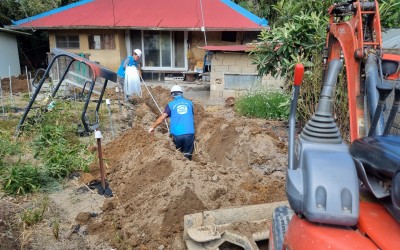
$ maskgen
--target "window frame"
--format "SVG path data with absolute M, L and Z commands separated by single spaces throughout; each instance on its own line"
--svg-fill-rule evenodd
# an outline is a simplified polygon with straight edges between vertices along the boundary
M 80 49 L 80 38 L 79 34 L 58 34 L 60 35 L 55 35 L 55 42 L 56 48 L 65 49 Z M 59 39 L 61 38 L 65 38 L 65 41 L 60 41 Z M 77 40 L 71 40 L 71 38 L 77 38 Z M 77 41 L 77 47 L 72 44 L 75 43 L 76 43 Z M 60 43 L 65 43 L 65 46 L 61 46 L 63 45 Z
M 87 35 L 88 43 L 88 49 L 91 50 L 114 50 L 116 49 L 115 34 L 111 33 L 101 33 L 103 34 L 96 33 L 92 33 L 94 34 L 89 34 Z M 100 48 L 96 48 L 95 38 L 97 36 L 99 36 L 100 42 Z M 106 37 L 110 37 L 107 39 L 109 39 L 107 43 L 106 41 Z M 106 48 L 106 45 L 111 46 Z M 93 41 L 90 40 L 93 39 Z
M 183 41 L 184 55 L 188 55 L 187 54 L 187 42 L 188 32 L 186 31 L 169 31 L 170 33 L 170 46 L 171 44 L 170 50 L 171 66 L 167 67 L 155 66 L 146 66 L 146 53 L 143 53 L 142 59 L 141 59 L 143 63 L 142 65 L 142 69 L 145 70 L 163 70 L 180 72 L 181 71 L 187 71 L 188 67 L 188 63 L 186 57 L 187 56 L 184 56 L 183 61 L 184 59 L 184 66 L 182 67 L 174 67 L 175 63 L 175 47 L 176 43 L 175 39 L 174 32 L 183 32 Z M 144 50 L 146 41 L 145 40 L 145 34 L 146 30 L 142 30 L 141 33 L 141 39 L 142 47 Z M 160 64 L 162 63 L 162 59 L 160 54 L 159 59 Z M 158 32 L 162 32 L 161 30 Z M 162 31 L 165 32 L 165 30 Z M 160 51 L 161 54 L 161 49 Z M 160 47 L 161 48 L 161 44 Z

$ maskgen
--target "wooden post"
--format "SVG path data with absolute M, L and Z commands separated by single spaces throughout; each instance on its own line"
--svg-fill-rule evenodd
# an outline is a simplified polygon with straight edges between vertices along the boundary
M 95 137 L 97 141 L 97 146 L 98 154 L 100 169 L 101 179 L 101 183 L 103 190 L 104 192 L 106 188 L 105 181 L 105 174 L 103 165 L 102 152 L 101 145 L 101 141 L 102 135 L 100 130 L 96 130 L 95 133 Z

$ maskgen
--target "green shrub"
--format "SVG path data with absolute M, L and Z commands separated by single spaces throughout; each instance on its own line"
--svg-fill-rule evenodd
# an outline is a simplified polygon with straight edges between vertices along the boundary
M 2 157 L 9 155 L 16 155 L 21 154 L 22 150 L 21 151 L 21 146 L 19 143 L 13 142 L 8 138 L 0 138 L 0 161 Z
M 238 98 L 235 104 L 235 110 L 240 114 L 245 116 L 252 117 L 262 118 L 276 120 L 287 120 L 288 118 L 290 107 L 290 96 L 282 92 L 278 91 L 256 90 L 258 91 L 252 91 L 243 96 Z
M 65 144 L 59 143 L 61 144 L 54 144 L 50 147 L 45 150 L 41 156 L 44 162 L 44 165 L 50 177 L 60 179 L 66 177 L 71 173 L 80 170 L 87 172 L 89 171 L 88 165 L 91 160 L 84 157 L 83 152 L 83 147 L 80 145 L 75 145 Z
M 86 145 L 82 144 L 76 134 L 76 115 L 81 113 L 75 113 L 77 106 L 70 103 L 59 102 L 51 112 L 45 112 L 41 109 L 33 110 L 33 118 L 25 123 L 23 131 L 18 138 L 14 139 L 12 135 L 15 131 L 18 120 L 12 119 L 0 120 L 0 187 L 8 194 L 24 194 L 38 190 L 42 191 L 51 190 L 58 181 L 73 172 L 81 170 L 89 172 L 89 164 L 94 160 L 94 154 L 86 152 Z M 35 161 L 30 160 L 31 153 L 26 154 L 27 149 L 29 151 L 33 150 Z M 22 155 L 27 155 L 27 157 L 22 157 Z
M 38 168 L 34 166 L 30 165 L 18 165 L 16 166 L 12 166 L 8 167 L 3 170 L 0 178 L 2 185 L 4 191 L 8 194 L 23 194 L 36 191 L 42 186 L 46 184 L 45 177 L 45 173 Z

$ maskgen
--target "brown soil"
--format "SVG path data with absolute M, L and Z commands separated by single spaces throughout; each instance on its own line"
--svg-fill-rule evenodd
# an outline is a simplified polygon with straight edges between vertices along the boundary
M 196 146 L 193 161 L 189 161 L 175 148 L 164 124 L 157 128 L 154 135 L 149 135 L 147 130 L 161 112 L 143 87 L 143 98 L 132 98 L 121 115 L 115 107 L 114 120 L 117 136 L 111 140 L 109 131 L 104 133 L 103 154 L 107 180 L 114 196 L 110 198 L 105 198 L 88 190 L 82 183 L 87 184 L 94 179 L 100 179 L 98 161 L 92 164 L 90 174 L 85 174 L 80 177 L 81 184 L 76 180 L 65 189 L 51 196 L 53 204 L 63 216 L 63 222 L 69 223 L 66 232 L 71 231 L 70 226 L 78 224 L 81 228 L 77 234 L 65 233 L 61 238 L 64 243 L 50 244 L 50 237 L 33 235 L 33 241 L 40 241 L 58 249 L 104 249 L 108 246 L 124 249 L 186 249 L 183 239 L 183 215 L 207 210 L 281 201 L 286 199 L 284 189 L 287 152 L 286 124 L 282 122 L 247 118 L 235 115 L 232 105 L 211 105 L 206 102 L 195 101 Z M 149 88 L 162 111 L 169 100 L 168 90 L 161 87 Z M 82 202 L 90 203 L 84 210 L 77 207 Z M 106 97 L 117 98 L 112 90 L 108 90 Z M 50 230 L 48 225 L 41 225 L 42 230 Z M 84 239 L 88 243 L 70 243 Z M 31 249 L 41 249 L 34 247 L 40 244 L 31 244 Z M 65 202 L 73 196 L 74 202 Z M 78 188 L 87 192 L 77 192 Z
M 21 76 L 16 77 L 12 76 L 11 79 L 11 85 L 12 93 L 20 93 L 22 92 L 27 93 L 28 91 L 28 84 L 26 76 L 21 75 Z M 1 79 L 1 83 L 2 91 L 8 93 L 10 92 L 10 80 L 7 76 L 7 78 L 3 78 Z
M 99 234 L 103 237 L 115 236 L 113 242 L 119 249 L 129 246 L 142 249 L 156 249 L 162 245 L 167 249 L 181 249 L 184 245 L 182 238 L 184 215 L 207 210 L 285 200 L 284 185 L 284 173 L 286 166 L 286 142 L 285 123 L 261 120 L 235 116 L 232 109 L 224 106 L 204 108 L 201 103 L 195 103 L 196 149 L 193 161 L 189 161 L 176 151 L 168 135 L 166 125 L 158 129 L 154 136 L 148 134 L 147 129 L 156 118 L 159 111 L 150 97 L 145 92 L 142 99 L 134 98 L 136 116 L 132 128 L 128 129 L 104 148 L 104 156 L 109 164 L 106 174 L 115 197 L 106 200 L 103 216 L 89 223 L 89 233 Z M 151 90 L 160 107 L 164 108 L 169 99 L 168 90 L 158 87 Z M 92 174 L 98 177 L 97 166 L 93 166 Z

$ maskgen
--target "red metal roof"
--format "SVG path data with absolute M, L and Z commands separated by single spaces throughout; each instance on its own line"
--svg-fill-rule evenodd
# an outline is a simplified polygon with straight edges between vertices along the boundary
M 241 52 L 250 51 L 253 47 L 246 45 L 225 45 L 220 46 L 206 46 L 200 47 L 207 51 L 222 51 L 237 52 Z
M 37 29 L 90 28 L 112 28 L 155 29 L 184 30 L 188 29 L 199 30 L 203 26 L 208 30 L 259 30 L 267 25 L 267 21 L 254 15 L 228 0 L 175 0 L 171 1 L 165 0 L 85 0 L 70 5 L 15 22 L 13 27 L 20 28 L 24 27 L 28 28 L 33 27 Z

